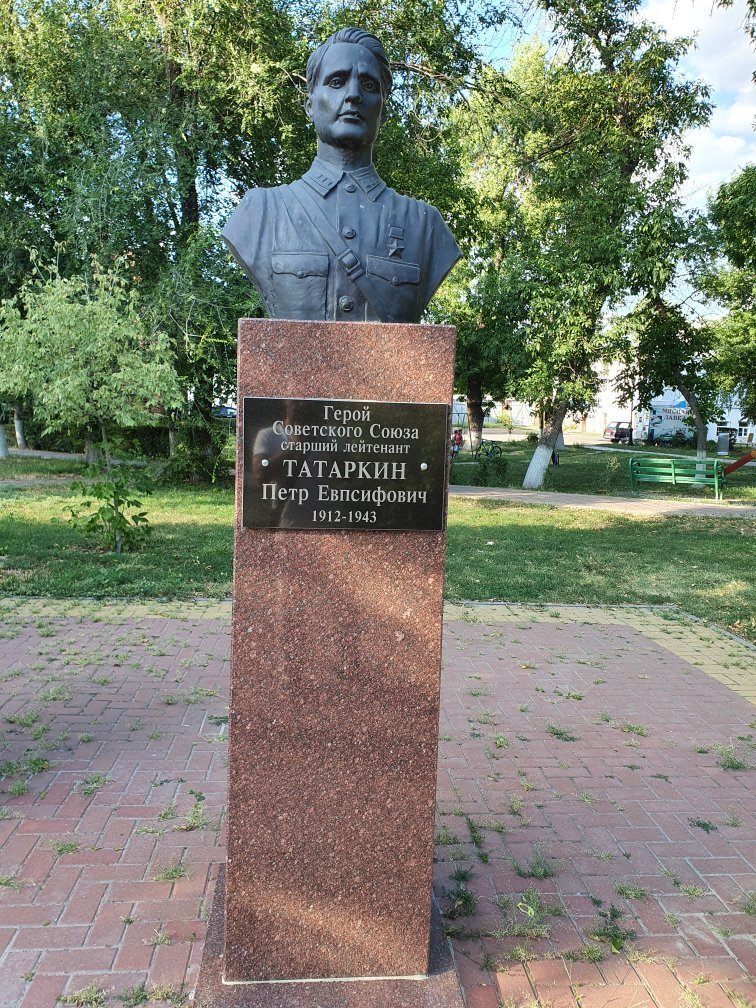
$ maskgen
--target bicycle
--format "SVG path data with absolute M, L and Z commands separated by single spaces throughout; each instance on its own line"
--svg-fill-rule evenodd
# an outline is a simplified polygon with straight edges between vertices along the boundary
M 474 461 L 479 461 L 483 458 L 488 460 L 502 456 L 503 452 L 501 446 L 495 442 L 485 441 L 481 441 L 478 447 L 472 453 Z

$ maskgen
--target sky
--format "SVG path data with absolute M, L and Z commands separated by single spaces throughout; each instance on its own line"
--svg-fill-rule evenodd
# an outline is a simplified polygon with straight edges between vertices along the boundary
M 746 6 L 744 0 L 737 0 L 731 9 L 713 8 L 712 0 L 650 0 L 643 8 L 643 15 L 675 36 L 694 36 L 696 40 L 681 65 L 684 75 L 704 81 L 712 89 L 711 100 L 715 106 L 708 127 L 688 132 L 686 139 L 691 148 L 689 165 L 690 177 L 684 190 L 687 202 L 702 209 L 706 206 L 706 197 L 748 164 L 756 162 L 756 86 L 751 79 L 756 60 L 751 41 L 743 29 Z

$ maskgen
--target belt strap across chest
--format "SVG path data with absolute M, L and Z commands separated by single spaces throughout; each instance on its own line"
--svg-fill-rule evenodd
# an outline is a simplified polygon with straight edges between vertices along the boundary
M 368 274 L 354 250 L 346 245 L 338 232 L 330 222 L 304 182 L 299 180 L 282 188 L 285 203 L 290 197 L 305 213 L 310 223 L 314 226 L 335 256 L 347 277 L 358 287 L 369 305 L 381 321 L 390 322 L 400 321 L 395 317 L 395 307 L 385 299 L 385 292 L 376 283 L 372 276 Z

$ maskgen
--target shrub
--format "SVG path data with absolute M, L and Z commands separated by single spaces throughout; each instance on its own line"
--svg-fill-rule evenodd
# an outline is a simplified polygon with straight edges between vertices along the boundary
M 479 481 L 476 485 L 491 487 L 502 487 L 506 485 L 507 459 L 501 456 L 483 459 L 480 463 L 478 469 Z
M 90 470 L 94 475 L 100 474 L 100 478 L 89 482 L 84 481 L 71 483 L 72 489 L 89 498 L 76 507 L 69 507 L 70 516 L 69 523 L 81 529 L 87 534 L 102 540 L 107 550 L 119 553 L 134 547 L 141 543 L 151 532 L 146 512 L 135 510 L 142 507 L 140 496 L 153 493 L 154 482 L 146 473 L 123 466 L 107 469 L 97 467 Z M 96 504 L 95 511 L 88 510 Z

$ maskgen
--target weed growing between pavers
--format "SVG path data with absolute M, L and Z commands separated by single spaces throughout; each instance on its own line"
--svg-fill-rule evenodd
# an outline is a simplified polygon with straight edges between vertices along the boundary
M 75 1006 L 75 1008 L 102 1008 L 105 1004 L 106 995 L 104 990 L 94 984 L 88 987 L 67 995 L 60 995 L 57 1000 L 60 1004 Z
M 714 745 L 714 749 L 718 756 L 717 763 L 722 769 L 729 770 L 738 770 L 740 771 L 748 769 L 748 763 L 736 755 L 733 745 L 726 746 L 720 745 Z
M 454 886 L 444 891 L 444 896 L 449 901 L 443 914 L 450 920 L 472 916 L 477 908 L 478 900 L 477 896 L 469 889 L 464 881 L 458 881 Z
M 597 923 L 590 929 L 588 937 L 596 941 L 605 942 L 616 952 L 623 948 L 627 941 L 636 937 L 636 933 L 633 929 L 624 927 L 621 923 L 625 914 L 612 903 L 608 909 L 599 909 L 597 913 Z
M 167 1003 L 174 1008 L 183 1008 L 188 1002 L 188 995 L 184 990 L 182 985 L 179 989 L 165 984 L 148 986 L 144 983 L 128 989 L 116 997 L 123 1003 L 124 1008 L 140 1008 L 140 1006 L 158 1003 Z
M 546 723 L 545 728 L 546 732 L 554 738 L 560 741 L 567 742 L 572 742 L 579 741 L 579 736 L 570 728 L 561 727 L 550 723 Z
M 524 878 L 546 879 L 554 877 L 556 873 L 556 865 L 548 859 L 539 847 L 535 847 L 531 858 L 526 866 L 513 859 L 511 861 L 512 868 L 519 877 Z
M 615 892 L 620 896 L 629 900 L 631 899 L 644 900 L 649 896 L 649 890 L 638 883 L 628 882 L 615 884 Z
M 86 778 L 77 782 L 77 787 L 83 795 L 90 797 L 97 793 L 108 781 L 107 776 L 96 772 L 88 775 Z
M 688 821 L 689 825 L 700 829 L 707 833 L 715 832 L 718 828 L 714 823 L 709 820 L 698 818 L 689 818 Z
M 77 841 L 53 841 L 52 846 L 56 856 L 62 856 L 80 851 L 80 843 Z
M 182 860 L 176 864 L 160 869 L 153 877 L 154 881 L 161 882 L 168 882 L 172 883 L 182 878 L 187 876 L 188 872 Z
M 491 938 L 506 938 L 510 937 L 540 939 L 550 937 L 549 917 L 562 917 L 563 911 L 560 906 L 547 902 L 539 891 L 531 886 L 517 898 L 497 897 L 497 905 L 508 917 L 501 926 L 490 933 Z
M 679 892 L 692 900 L 705 897 L 710 895 L 710 891 L 693 883 L 686 883 L 679 886 Z

